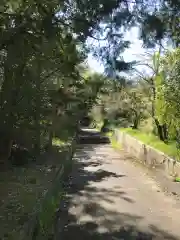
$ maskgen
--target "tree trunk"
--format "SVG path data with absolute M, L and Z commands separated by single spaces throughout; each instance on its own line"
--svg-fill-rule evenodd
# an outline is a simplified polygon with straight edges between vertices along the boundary
M 48 151 L 51 151 L 52 149 L 52 145 L 53 135 L 53 131 L 52 126 L 49 131 L 49 135 L 48 144 Z
M 156 95 L 156 91 L 155 86 L 153 78 L 151 81 L 152 89 L 152 96 L 153 94 L 152 98 L 153 96 L 152 103 L 152 116 L 155 120 L 155 105 Z
M 7 165 L 7 161 L 11 154 L 12 145 L 13 141 L 13 134 L 14 124 L 16 120 L 15 119 L 13 106 L 14 102 L 13 103 L 15 96 L 13 90 L 12 92 L 13 87 L 12 84 L 14 76 L 13 77 L 13 72 L 8 64 L 9 58 L 9 54 L 7 54 L 7 59 L 4 64 L 4 78 L 1 86 L 0 97 L 0 162 L 5 165 Z
M 162 126 L 163 129 L 164 141 L 168 141 L 168 130 L 167 125 L 165 122 Z
M 58 108 L 57 110 L 56 105 L 53 101 L 52 105 L 52 109 L 51 116 L 52 122 L 50 127 L 49 128 L 49 133 L 48 146 L 48 150 L 52 151 L 50 150 L 52 150 L 52 145 L 54 134 L 55 129 L 56 119 L 58 116 Z
M 1 135 L 0 142 L 0 164 L 4 166 L 5 167 L 9 166 L 8 165 L 8 160 L 11 155 L 12 146 L 13 142 L 12 137 L 6 130 L 2 130 L 1 132 L 0 130 L 0 137 Z
M 35 107 L 35 117 L 34 121 L 35 127 L 35 140 L 34 149 L 35 155 L 39 155 L 40 153 L 40 147 L 41 143 L 40 145 L 41 139 L 40 140 L 41 132 L 40 119 L 41 103 L 41 97 L 40 95 L 41 91 L 40 86 L 41 88 L 40 77 L 40 64 L 38 64 L 38 70 L 37 68 L 38 73 L 36 77 L 36 84 Z
M 136 129 L 138 129 L 139 124 L 139 120 L 140 118 L 138 114 L 136 113 L 135 112 L 135 116 L 133 120 L 133 127 L 131 128 Z
M 158 135 L 159 139 L 163 141 L 166 141 L 168 138 L 167 125 L 165 124 L 161 125 L 158 120 L 155 116 L 155 106 L 156 94 L 156 90 L 153 78 L 151 83 L 152 85 L 152 92 L 153 96 L 152 103 L 152 116 L 155 122 L 156 128 L 157 126 Z
M 131 120 L 133 124 L 132 129 L 138 129 L 139 124 L 140 120 L 140 116 L 136 111 L 135 109 L 132 109 L 133 114 Z
M 157 126 L 158 136 L 161 141 L 165 141 L 166 140 L 164 134 L 164 130 L 163 125 L 160 124 L 157 118 L 153 119 L 155 120 L 156 128 Z

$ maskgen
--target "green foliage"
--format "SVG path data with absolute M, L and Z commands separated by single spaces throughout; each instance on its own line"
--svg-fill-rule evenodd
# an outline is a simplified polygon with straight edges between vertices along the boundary
M 180 42 L 179 33 L 179 27 L 178 27 L 180 19 L 180 6 L 179 1 L 169 0 L 162 0 L 164 1 L 159 1 L 158 6 L 157 8 L 157 1 L 150 1 L 146 6 L 146 8 L 144 5 L 146 1 L 142 1 L 144 4 L 141 5 L 141 13 L 142 33 L 142 37 L 147 46 L 153 46 L 158 42 L 163 40 L 164 39 L 170 39 L 176 47 L 178 47 Z
M 60 1 L 55 0 L 51 1 L 17 1 L 9 0 L 0 4 L 0 9 L 1 13 L 0 20 L 0 53 L 1 57 L 0 62 L 1 73 L 0 78 L 1 85 L 0 102 L 0 123 L 2 135 L 9 136 L 9 141 L 14 140 L 21 143 L 28 139 L 25 145 L 29 148 L 34 149 L 37 154 L 47 143 L 51 143 L 53 138 L 58 130 L 58 121 L 61 125 L 61 129 L 69 128 L 75 131 L 78 121 L 87 109 L 91 108 L 96 98 L 97 93 L 104 84 L 102 79 L 97 81 L 93 81 L 89 78 L 100 78 L 97 76 L 81 76 L 80 66 L 86 57 L 88 50 L 86 46 L 86 41 L 89 36 L 96 41 L 103 35 L 104 39 L 104 45 L 96 50 L 91 44 L 90 48 L 103 62 L 109 76 L 120 78 L 115 72 L 123 70 L 129 70 L 133 64 L 125 63 L 120 54 L 129 46 L 129 42 L 123 40 L 123 36 L 122 27 L 128 28 L 135 23 L 135 19 L 134 10 L 131 9 L 126 1 L 114 0 L 108 1 L 104 0 L 98 1 L 91 1 L 87 0 L 83 1 L 75 0 L 72 5 L 69 1 Z M 108 90 L 105 86 L 100 93 L 111 91 L 109 86 L 114 84 L 113 80 L 111 84 L 109 83 Z M 21 136 L 21 139 L 17 139 L 17 136 Z M 124 111 L 126 116 L 128 111 Z M 134 7 L 139 5 L 137 2 Z M 112 115 L 109 111 L 108 115 Z M 10 152 L 9 148 L 6 152 Z
M 110 14 L 114 8 L 118 7 L 119 1 L 110 1 L 107 8 L 106 0 L 96 3 L 87 1 L 83 2 L 75 1 L 71 9 L 68 1 L 60 2 L 55 0 L 42 2 L 38 1 L 15 1 L 8 0 L 4 6 L 4 2 L 0 3 L 0 11 L 3 10 L 0 19 L 0 33 L 1 37 L 0 42 L 0 81 L 1 85 L 0 100 L 0 129 L 2 140 L 6 137 L 9 142 L 14 141 L 32 150 L 33 149 L 37 155 L 47 144 L 51 145 L 53 136 L 58 135 L 67 139 L 69 135 L 73 135 L 79 120 L 83 115 L 92 105 L 101 86 L 101 81 L 96 81 L 96 76 L 82 77 L 79 65 L 83 62 L 86 56 L 87 52 L 85 41 L 88 36 L 92 35 L 95 29 L 98 29 L 99 19 Z M 7 158 L 12 150 L 8 147 L 12 144 L 7 144 Z M 101 12 L 98 11 L 98 6 L 101 6 Z
M 28 138 L 32 138 L 30 142 L 26 147 L 35 149 L 37 154 L 41 147 L 42 136 L 46 135 L 47 125 L 42 123 L 48 121 L 51 110 L 51 90 L 55 92 L 57 88 L 54 86 L 57 78 L 62 79 L 74 71 L 81 58 L 80 54 L 76 51 L 75 40 L 64 29 L 62 33 L 61 27 L 55 24 L 50 26 L 53 17 L 48 16 L 51 12 L 51 8 L 44 10 L 47 6 L 42 4 L 29 6 L 30 2 L 24 3 L 20 1 L 15 6 L 7 7 L 7 15 L 3 16 L 2 21 L 3 28 L 1 28 L 3 37 L 1 42 L 2 52 L 5 56 L 1 62 L 3 77 L 1 87 L 1 117 L 0 125 L 1 129 L 8 129 L 10 138 L 21 144 L 25 141 L 25 136 L 21 135 L 22 139 L 16 139 L 20 132 L 26 131 L 31 128 L 31 133 Z M 20 31 L 11 37 L 10 33 L 16 29 Z M 23 23 L 23 32 L 21 32 L 21 22 Z M 52 5 L 48 4 L 48 7 L 53 7 L 54 1 Z M 11 43 L 9 38 L 14 41 Z M 11 22 L 16 26 L 12 26 Z M 8 37 L 8 32 L 10 36 Z
M 175 139 L 176 137 L 176 132 L 179 131 L 180 118 L 179 105 L 180 94 L 179 75 L 179 68 L 180 64 L 179 59 L 180 53 L 179 49 L 175 49 L 177 50 L 171 52 L 167 52 L 163 58 L 162 59 L 162 64 L 161 62 L 164 79 L 163 84 L 161 84 L 161 92 L 163 92 L 164 104 L 164 115 L 169 126 L 170 137 Z
M 175 50 L 166 52 L 163 57 L 160 56 L 160 52 L 154 54 L 149 65 L 153 72 L 151 77 L 147 78 L 147 77 L 142 78 L 139 84 L 139 89 L 131 86 L 128 90 L 126 86 L 125 94 L 122 102 L 125 101 L 126 105 L 123 106 L 123 109 L 131 109 L 130 115 L 133 120 L 135 112 L 141 113 L 141 107 L 145 119 L 149 115 L 153 121 L 153 132 L 151 127 L 151 131 L 144 133 L 138 132 L 138 136 L 149 139 L 149 133 L 153 134 L 152 135 L 152 144 L 150 140 L 150 145 L 156 147 L 171 156 L 178 158 L 180 145 L 179 131 L 180 119 L 179 105 L 180 99 L 180 91 L 179 78 L 180 74 L 179 69 L 180 69 L 179 62 L 179 52 L 180 54 L 179 48 L 175 49 Z M 159 138 L 158 143 L 154 138 L 154 132 Z M 141 126 L 142 119 L 140 119 L 139 128 L 144 131 Z M 147 143 L 146 139 L 141 139 L 144 141 Z M 166 144 L 169 140 L 169 145 Z M 155 141 L 158 144 L 154 145 Z M 173 141 L 172 146 L 170 143 Z M 129 95 L 127 98 L 127 92 Z M 160 142 L 162 141 L 166 142 L 166 143 Z
M 167 107 L 168 107 L 165 97 L 165 91 L 164 80 L 165 80 L 163 72 L 161 72 L 156 76 L 154 80 L 155 84 L 156 93 L 155 104 L 155 114 L 157 118 L 160 123 L 161 124 L 168 123 L 168 111 Z
M 175 177 L 175 182 L 180 182 L 180 177 Z
M 123 126 L 126 127 L 132 124 L 132 128 L 137 128 L 142 129 L 142 122 L 150 117 L 153 121 L 153 127 L 148 128 L 159 137 L 160 143 L 157 143 L 159 149 L 162 141 L 169 142 L 176 140 L 176 145 L 174 142 L 172 147 L 176 149 L 176 153 L 173 153 L 169 148 L 169 154 L 177 157 L 179 150 L 179 131 L 180 117 L 179 111 L 180 107 L 179 104 L 180 100 L 179 75 L 180 77 L 179 68 L 180 70 L 179 61 L 179 48 L 174 51 L 168 51 L 162 58 L 160 55 L 160 51 L 153 54 L 151 61 L 148 65 L 152 71 L 152 77 L 142 77 L 141 81 L 138 82 L 131 85 L 125 85 L 119 89 L 119 93 L 113 90 L 112 93 L 104 96 L 105 100 L 101 97 L 100 106 L 103 106 L 103 115 L 111 121 L 117 117 L 120 120 L 125 119 L 130 124 L 124 125 L 123 121 L 119 121 L 119 126 Z M 170 146 L 165 143 L 162 143 L 162 151 L 167 152 L 163 148 Z
M 49 233 L 50 229 L 53 225 L 56 212 L 59 206 L 60 201 L 64 200 L 63 199 L 63 192 L 61 184 L 63 177 L 63 172 L 60 172 L 56 179 L 53 183 L 54 186 L 52 188 L 50 193 L 49 191 L 41 207 L 41 210 L 39 216 L 38 214 L 39 226 L 39 235 L 44 235 L 42 236 L 47 237 Z
M 108 120 L 108 127 L 111 128 L 115 126 L 122 125 L 129 126 L 131 123 L 136 128 L 139 124 L 141 120 L 145 118 L 147 113 L 146 111 L 147 99 L 143 94 L 140 89 L 140 85 L 137 84 L 133 86 L 126 79 L 122 78 L 123 79 L 115 80 L 107 79 L 104 84 L 100 93 L 98 101 L 92 110 L 92 114 L 96 122 L 101 123 Z

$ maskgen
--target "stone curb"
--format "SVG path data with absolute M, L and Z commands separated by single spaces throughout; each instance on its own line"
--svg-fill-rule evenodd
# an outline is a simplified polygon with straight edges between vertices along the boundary
M 115 129 L 114 131 L 114 135 L 116 142 L 122 145 L 123 149 L 142 162 L 148 167 L 157 168 L 164 170 L 167 175 L 170 176 L 180 176 L 180 163 L 162 152 L 153 148 L 152 146 L 147 145 L 133 137 L 126 133 L 122 131 Z

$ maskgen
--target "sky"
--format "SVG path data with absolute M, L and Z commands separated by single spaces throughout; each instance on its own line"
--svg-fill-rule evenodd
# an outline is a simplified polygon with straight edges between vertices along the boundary
M 130 41 L 131 43 L 130 47 L 126 50 L 125 51 L 122 55 L 125 61 L 127 62 L 135 60 L 139 60 L 143 61 L 144 58 L 145 60 L 146 51 L 142 46 L 143 44 L 141 40 L 139 40 L 139 34 L 138 29 L 137 27 L 133 27 L 132 29 L 125 34 L 124 39 Z M 104 67 L 103 69 L 103 65 L 94 58 L 93 58 L 92 54 L 89 54 L 88 59 L 88 64 L 90 68 L 94 71 L 98 72 L 103 73 Z M 140 66 L 136 68 L 139 70 L 137 71 L 148 71 L 146 67 Z

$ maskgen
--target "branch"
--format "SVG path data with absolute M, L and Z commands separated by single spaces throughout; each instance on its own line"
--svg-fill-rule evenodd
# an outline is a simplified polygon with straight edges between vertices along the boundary
M 61 71 L 60 70 L 59 66 L 58 68 L 52 71 L 44 77 L 42 79 L 40 83 L 42 83 L 47 79 L 53 75 L 54 74 L 59 72 L 57 71 Z
M 146 66 L 150 68 L 153 72 L 155 72 L 154 68 L 150 65 L 147 63 L 138 63 L 140 64 L 136 64 L 136 66 Z
M 17 27 L 12 29 L 11 34 L 10 32 L 10 37 L 7 39 L 3 40 L 1 44 L 0 45 L 0 49 L 2 49 L 6 46 L 12 43 L 13 39 L 15 36 L 15 35 L 19 33 L 19 34 L 25 31 L 25 27 L 27 23 L 21 23 L 23 24 L 19 24 L 21 25 Z
M 133 70 L 138 73 L 138 74 L 142 79 L 148 83 L 149 83 L 149 79 L 146 78 L 148 77 L 143 76 L 143 74 L 139 71 L 136 69 Z M 155 74 L 154 72 L 153 75 L 149 78 L 153 78 Z
M 98 41 L 102 41 L 107 40 L 108 36 L 108 35 L 104 38 L 98 38 L 91 35 L 88 36 Z

